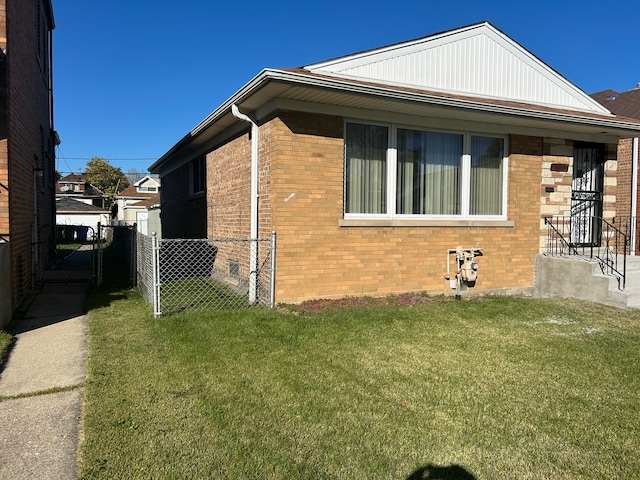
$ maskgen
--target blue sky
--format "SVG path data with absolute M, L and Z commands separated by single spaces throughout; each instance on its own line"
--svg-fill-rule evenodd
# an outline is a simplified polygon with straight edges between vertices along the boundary
M 385 2 L 377 0 L 267 1 L 155 0 L 53 0 L 56 28 L 54 32 L 54 103 L 55 127 L 61 138 L 56 167 L 60 172 L 81 172 L 91 156 L 102 156 L 126 173 L 131 169 L 143 172 L 191 129 L 263 69 L 296 67 L 420 37 L 487 20 L 587 93 L 609 89 L 625 92 L 640 83 L 640 40 L 637 35 L 640 6 L 636 0 L 602 2 L 565 0 L 513 1 L 458 1 L 400 0 Z

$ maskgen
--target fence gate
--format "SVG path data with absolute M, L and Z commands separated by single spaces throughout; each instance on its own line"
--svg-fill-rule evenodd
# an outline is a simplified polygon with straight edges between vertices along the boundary
M 54 231 L 50 238 L 55 238 L 55 246 L 52 260 L 45 270 L 40 273 L 39 284 L 79 284 L 94 285 L 97 273 L 96 266 L 96 249 L 98 233 L 95 228 L 83 225 L 66 225 L 47 226 L 42 228 Z M 40 238 L 49 238 L 49 233 L 40 236 Z
M 571 240 L 572 245 L 579 247 L 600 245 L 604 174 L 604 145 L 591 143 L 578 142 L 574 143 L 574 154 L 571 209 Z
M 112 226 L 98 224 L 100 234 L 97 241 L 97 248 L 96 285 L 111 288 L 128 288 L 136 285 L 136 226 Z

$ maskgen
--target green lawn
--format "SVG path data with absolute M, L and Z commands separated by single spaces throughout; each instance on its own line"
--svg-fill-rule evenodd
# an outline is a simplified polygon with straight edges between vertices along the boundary
M 0 330 L 0 374 L 3 368 L 11 346 L 13 341 L 13 337 L 8 333 L 4 331 Z
M 368 307 L 310 312 L 302 308 L 180 315 L 154 320 L 150 307 L 133 292 L 108 293 L 93 293 L 89 318 L 89 373 L 86 385 L 82 478 L 227 479 L 413 479 L 431 478 L 478 479 L 640 479 L 640 314 L 583 302 L 501 298 L 455 301 L 439 298 L 420 306 L 385 306 L 373 301 Z
M 84 244 L 80 243 L 58 243 L 56 247 L 56 258 L 63 259 L 67 257 L 79 249 Z

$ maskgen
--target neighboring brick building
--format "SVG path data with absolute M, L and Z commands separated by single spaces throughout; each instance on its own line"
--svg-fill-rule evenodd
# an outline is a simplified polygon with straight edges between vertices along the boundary
M 61 178 L 56 182 L 56 198 L 72 198 L 100 208 L 105 208 L 107 199 L 105 193 L 93 185 L 88 180 L 88 174 L 84 173 L 80 174 L 75 174 L 71 173 Z
M 9 272 L 10 282 L 3 278 L 3 287 L 0 291 L 0 326 L 6 324 L 11 314 L 20 304 L 35 285 L 40 271 L 48 265 L 54 248 L 55 201 L 55 175 L 54 152 L 57 136 L 53 128 L 52 91 L 52 33 L 54 23 L 51 0 L 0 0 L 0 136 L 0 243 L 2 268 Z
M 638 221 L 640 205 L 640 193 L 638 188 L 640 145 L 639 134 L 631 138 L 620 139 L 617 152 L 618 162 L 618 185 L 617 214 L 621 222 L 629 222 L 633 235 L 631 240 L 632 244 L 632 251 L 637 255 L 640 250 L 640 225 Z M 640 119 L 640 82 L 635 88 L 621 93 L 610 90 L 595 93 L 590 95 L 614 114 L 631 118 Z
M 276 302 L 295 303 L 310 299 L 366 295 L 379 296 L 404 292 L 449 293 L 451 285 L 443 279 L 451 262 L 450 248 L 482 248 L 476 291 L 502 293 L 531 291 L 534 283 L 535 261 L 546 238 L 544 216 L 572 215 L 572 190 L 586 194 L 596 187 L 597 197 L 588 205 L 591 213 L 615 217 L 617 192 L 616 145 L 619 139 L 640 134 L 640 122 L 615 116 L 533 55 L 488 23 L 482 23 L 301 68 L 262 71 L 189 133 L 149 169 L 162 177 L 162 224 L 164 237 L 266 237 L 277 231 Z M 214 264 L 218 274 L 233 276 L 242 266 L 234 251 L 220 248 Z M 589 232 L 579 232 L 573 243 L 590 243 Z

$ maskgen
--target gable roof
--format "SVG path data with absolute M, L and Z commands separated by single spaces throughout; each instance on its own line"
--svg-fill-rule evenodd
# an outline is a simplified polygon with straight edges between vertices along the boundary
M 86 173 L 78 174 L 71 173 L 61 178 L 57 182 L 64 183 L 88 183 L 88 176 Z
M 109 212 L 101 208 L 91 205 L 85 203 L 81 201 L 66 197 L 56 198 L 56 213 L 84 213 L 105 214 Z
M 444 126 L 447 121 L 473 128 L 480 124 L 519 134 L 568 138 L 605 143 L 617 143 L 619 138 L 640 136 L 640 120 L 617 117 L 535 57 L 489 24 L 485 22 L 416 40 L 298 68 L 263 70 L 189 132 L 149 168 L 151 172 L 165 174 L 207 152 L 248 128 L 247 123 L 233 116 L 232 107 L 258 122 L 277 109 L 334 114 L 355 119 L 364 115 L 411 116 L 436 119 Z M 438 85 L 431 76 L 436 70 L 457 76 L 474 76 L 474 72 L 458 64 L 463 60 L 472 61 L 470 52 L 481 55 L 484 63 L 474 58 L 474 65 L 487 69 L 476 83 L 469 81 L 456 87 L 454 80 Z M 419 59 L 430 54 L 438 68 L 422 68 Z M 540 84 L 533 98 L 526 93 L 528 86 Z M 491 91 L 490 80 L 498 78 L 501 88 Z M 372 65 L 380 65 L 381 71 L 373 71 Z M 402 57 L 409 60 L 405 67 L 401 62 Z M 465 44 L 467 49 L 455 50 Z
M 393 45 L 330 60 L 305 67 L 309 71 L 382 82 L 451 93 L 516 101 L 607 114 L 608 110 L 543 62 L 489 23 L 483 22 Z
M 621 93 L 611 90 L 606 90 L 592 94 L 592 98 L 599 102 L 615 114 L 632 118 L 640 119 L 640 84 L 638 87 Z
M 155 186 L 160 187 L 160 179 L 152 177 L 147 175 L 143 177 L 134 183 L 133 186 L 137 187 L 146 183 L 152 183 L 154 187 Z
M 160 207 L 160 193 L 156 193 L 151 196 L 141 201 L 129 206 L 135 208 L 145 208 L 149 209 L 156 208 Z
M 119 193 L 114 195 L 115 198 L 124 198 L 143 199 L 148 198 L 158 193 L 154 192 L 139 192 L 136 186 L 130 186 Z

